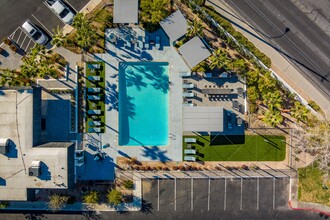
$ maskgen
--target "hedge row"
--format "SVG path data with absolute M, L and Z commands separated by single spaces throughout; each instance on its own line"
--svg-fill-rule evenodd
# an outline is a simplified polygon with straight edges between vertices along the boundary
M 207 14 L 208 14 L 218 23 L 228 32 L 242 45 L 246 48 L 251 52 L 268 67 L 272 66 L 271 65 L 271 59 L 254 46 L 255 45 L 239 32 L 234 29 L 231 23 L 224 18 L 210 6 L 205 6 L 201 8 L 203 8 Z

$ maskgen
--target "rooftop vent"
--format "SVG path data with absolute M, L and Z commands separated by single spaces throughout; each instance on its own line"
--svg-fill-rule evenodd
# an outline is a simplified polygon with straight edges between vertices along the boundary
M 29 176 L 34 176 L 38 177 L 41 173 L 41 161 L 33 161 L 30 168 L 29 169 Z
M 2 154 L 6 154 L 8 152 L 10 140 L 6 138 L 0 138 L 0 153 Z

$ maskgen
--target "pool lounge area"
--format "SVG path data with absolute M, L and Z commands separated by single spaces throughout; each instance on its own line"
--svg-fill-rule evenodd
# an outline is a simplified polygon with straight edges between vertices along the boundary
M 169 91 L 168 62 L 119 62 L 119 119 L 118 123 L 119 129 L 119 146 L 167 146 L 169 142 Z

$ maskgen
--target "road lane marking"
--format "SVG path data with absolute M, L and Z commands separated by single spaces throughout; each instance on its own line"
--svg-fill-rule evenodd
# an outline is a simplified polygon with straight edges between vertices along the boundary
M 259 210 L 259 176 L 257 179 L 257 210 Z
M 160 183 L 159 182 L 159 177 L 158 180 L 158 199 L 157 197 L 158 201 L 158 212 L 159 210 L 159 199 L 160 201 L 159 196 L 159 190 L 160 186 L 159 188 Z
M 240 210 L 242 210 L 242 200 L 243 186 L 243 180 L 241 177 L 241 191 L 240 204 Z
M 191 211 L 193 211 L 193 178 L 191 178 Z
M 275 210 L 275 178 L 273 178 L 273 210 Z
M 210 179 L 209 177 L 208 186 L 208 210 L 209 212 L 210 202 Z
M 26 34 L 25 37 L 23 40 L 21 44 L 18 44 L 22 46 L 28 36 Z M 29 37 L 28 39 L 30 39 Z
M 44 24 L 43 26 L 43 24 L 37 17 L 32 14 L 31 14 L 33 18 L 35 18 L 40 24 L 48 33 L 51 37 L 52 36 L 52 32 L 50 31 L 49 30 Z
M 224 200 L 224 210 L 226 210 L 226 194 L 227 188 L 226 190 L 227 184 L 227 178 L 225 178 L 225 187 Z
M 176 212 L 176 198 L 177 200 L 176 194 L 176 190 L 177 184 L 176 179 L 175 177 L 174 186 L 174 209 Z

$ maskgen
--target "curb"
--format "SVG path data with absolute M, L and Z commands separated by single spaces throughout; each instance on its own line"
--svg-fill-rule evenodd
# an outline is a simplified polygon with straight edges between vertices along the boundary
M 296 202 L 291 200 L 288 202 L 290 209 L 295 210 L 299 211 L 298 210 L 310 211 L 314 212 L 321 213 L 327 216 L 330 216 L 330 212 L 326 212 L 318 209 L 312 208 L 300 208 L 298 207 L 299 203 L 300 202 Z M 292 203 L 297 203 L 296 206 L 297 207 L 293 207 Z M 307 205 L 313 205 L 308 203 L 307 203 Z

